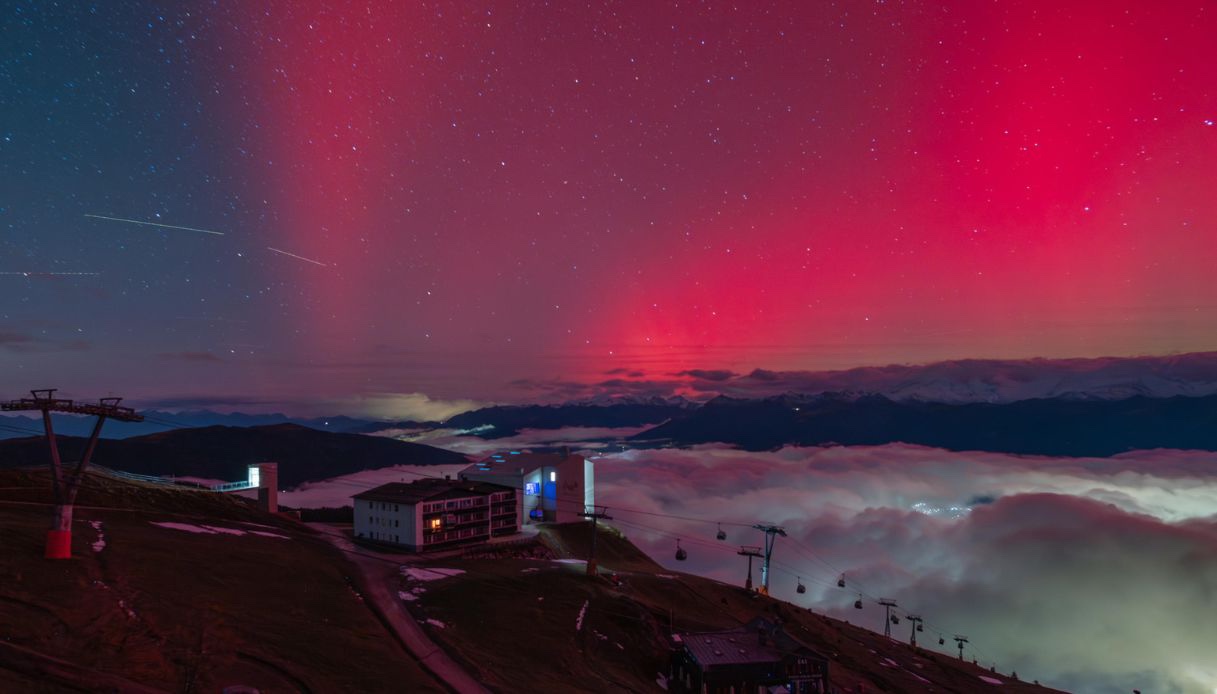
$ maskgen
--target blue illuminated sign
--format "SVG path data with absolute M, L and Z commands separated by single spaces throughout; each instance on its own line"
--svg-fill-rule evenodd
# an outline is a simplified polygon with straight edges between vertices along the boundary
M 526 495 L 538 495 L 540 492 L 540 483 L 525 483 L 524 490 Z

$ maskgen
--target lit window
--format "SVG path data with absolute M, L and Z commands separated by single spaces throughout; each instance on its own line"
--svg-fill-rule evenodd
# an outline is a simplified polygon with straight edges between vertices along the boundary
M 442 526 L 442 522 L 440 518 L 433 518 L 430 522 L 430 528 L 433 530 L 439 530 Z

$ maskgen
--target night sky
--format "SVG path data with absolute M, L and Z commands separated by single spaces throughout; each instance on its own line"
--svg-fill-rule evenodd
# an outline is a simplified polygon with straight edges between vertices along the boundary
M 1212 65 L 1217 8 L 1212 2 L 902 2 L 578 3 L 232 2 L 203 3 L 6 2 L 0 24 L 0 348 L 10 398 L 31 387 L 59 387 L 78 396 L 125 395 L 141 403 L 286 408 L 317 400 L 358 410 L 363 398 L 420 392 L 432 398 L 510 401 L 538 392 L 524 383 L 601 380 L 610 372 L 662 377 L 684 369 L 823 369 L 972 357 L 1072 357 L 1169 353 L 1217 349 L 1217 76 Z

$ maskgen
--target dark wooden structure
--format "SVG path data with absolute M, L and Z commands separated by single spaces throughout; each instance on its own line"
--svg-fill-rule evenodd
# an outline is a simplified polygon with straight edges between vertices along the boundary
M 825 694 L 829 691 L 829 661 L 789 636 L 776 624 L 759 617 L 743 627 L 727 631 L 674 634 L 668 691 L 678 693 L 705 694 L 736 694 L 768 692 L 770 687 L 786 687 L 791 694 Z

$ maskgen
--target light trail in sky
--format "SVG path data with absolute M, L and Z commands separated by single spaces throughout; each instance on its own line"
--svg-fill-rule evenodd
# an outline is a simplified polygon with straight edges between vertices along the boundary
M 329 267 L 328 264 L 301 256 L 285 251 L 272 247 L 267 247 L 267 249 L 273 252 L 323 267 Z
M 98 276 L 102 273 L 96 272 L 70 272 L 48 271 L 2 271 L 0 275 L 7 276 L 39 277 L 52 276 Z
M 191 231 L 208 234 L 225 236 L 224 232 L 203 229 L 183 226 L 164 224 L 137 220 L 90 214 L 84 214 L 85 217 L 128 223 L 132 224 L 156 227 Z

